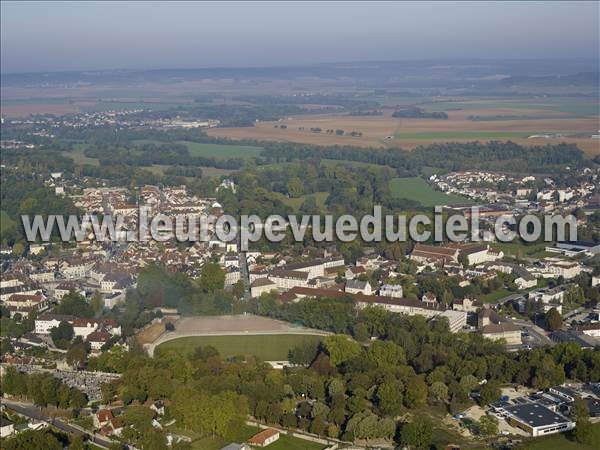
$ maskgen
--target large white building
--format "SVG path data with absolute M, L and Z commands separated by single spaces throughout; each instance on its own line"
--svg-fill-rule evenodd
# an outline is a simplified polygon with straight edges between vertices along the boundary
M 575 428 L 575 423 L 571 420 L 559 413 L 551 410 L 543 405 L 536 403 L 525 403 L 504 408 L 508 423 L 519 428 L 534 437 L 541 436 L 568 431 Z
M 36 334 L 50 334 L 50 330 L 53 328 L 58 327 L 61 322 L 65 322 L 72 323 L 75 317 L 67 315 L 48 314 L 44 314 L 39 316 L 35 320 L 35 327 L 34 329 Z

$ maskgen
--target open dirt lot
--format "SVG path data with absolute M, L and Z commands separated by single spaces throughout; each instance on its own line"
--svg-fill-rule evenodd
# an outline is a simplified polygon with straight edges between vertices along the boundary
M 268 140 L 284 142 L 299 142 L 320 145 L 348 145 L 364 147 L 399 147 L 409 149 L 432 143 L 453 141 L 457 142 L 499 140 L 511 140 L 523 145 L 542 145 L 561 142 L 573 142 L 589 154 L 600 154 L 600 140 L 587 137 L 571 137 L 571 135 L 595 135 L 600 127 L 598 117 L 568 118 L 554 111 L 517 109 L 474 110 L 448 111 L 449 120 L 393 118 L 389 110 L 384 116 L 364 116 L 320 115 L 288 117 L 279 121 L 257 123 L 255 127 L 239 128 L 214 128 L 209 131 L 209 135 L 234 139 L 245 139 Z M 471 115 L 525 115 L 536 117 L 535 119 L 475 121 L 467 119 Z M 362 137 L 340 136 L 325 131 L 343 129 L 347 134 L 353 131 L 362 132 Z M 569 136 L 553 138 L 527 138 L 532 135 L 545 133 L 561 133 Z M 321 128 L 321 133 L 312 132 L 311 128 Z M 288 128 L 280 128 L 284 124 Z
M 154 323 L 146 327 L 136 335 L 138 342 L 142 345 L 149 344 L 153 342 L 161 336 L 165 331 L 165 325 L 168 323 L 173 323 L 178 320 L 179 316 L 170 316 L 162 319 L 160 322 Z

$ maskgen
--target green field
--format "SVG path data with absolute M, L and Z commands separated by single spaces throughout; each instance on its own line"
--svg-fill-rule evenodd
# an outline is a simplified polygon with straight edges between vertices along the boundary
M 75 143 L 73 146 L 73 151 L 67 152 L 62 152 L 62 155 L 66 157 L 71 158 L 76 165 L 84 165 L 86 164 L 95 166 L 99 166 L 99 159 L 95 158 L 91 158 L 87 157 L 84 153 L 85 149 L 90 145 L 86 143 Z
M 237 158 L 252 158 L 258 156 L 263 149 L 262 147 L 238 145 L 234 144 L 223 144 L 201 143 L 186 141 L 177 141 L 174 143 L 186 145 L 191 156 L 212 157 L 220 159 Z M 164 145 L 168 145 L 169 143 L 156 140 L 136 140 L 135 143 L 139 145 L 147 144 Z
M 481 296 L 480 299 L 483 303 L 489 303 L 494 302 L 510 295 L 514 293 L 506 289 L 499 289 L 488 294 Z
M 158 355 L 161 351 L 174 350 L 186 354 L 192 353 L 198 346 L 213 346 L 220 352 L 221 356 L 226 357 L 241 355 L 252 355 L 267 361 L 276 361 L 287 360 L 289 350 L 295 346 L 306 342 L 317 343 L 322 340 L 322 336 L 312 335 L 303 335 L 282 334 L 278 335 L 247 335 L 213 336 L 184 337 L 163 343 L 156 350 Z
M 518 257 L 541 257 L 546 255 L 545 249 L 548 243 L 538 243 L 527 245 L 520 241 L 516 240 L 515 241 L 503 243 L 499 242 L 492 244 L 493 248 L 504 251 L 504 255 Z M 554 256 L 560 256 L 556 254 L 551 254 Z
M 578 443 L 573 440 L 569 439 L 565 433 L 561 433 L 559 434 L 554 434 L 547 437 L 537 438 L 532 440 L 526 441 L 524 448 L 528 450 L 593 450 L 595 447 L 588 445 Z M 600 425 L 600 424 L 594 424 L 593 426 L 597 429 Z
M 424 206 L 446 205 L 467 204 L 471 203 L 470 199 L 456 195 L 448 195 L 434 189 L 423 179 L 419 177 L 413 177 L 411 178 L 394 178 L 390 180 L 390 188 L 391 192 L 394 197 L 417 201 Z
M 282 202 L 291 207 L 297 211 L 301 208 L 300 207 L 307 197 L 311 197 L 311 196 L 315 197 L 316 202 L 317 206 L 321 209 L 325 209 L 325 202 L 329 196 L 329 192 L 317 192 L 312 194 L 308 194 L 297 198 L 291 198 L 283 196 L 281 197 Z
M 599 116 L 599 109 L 597 104 L 593 101 L 566 97 L 562 98 L 544 99 L 541 104 L 538 99 L 525 99 L 521 102 L 517 101 L 501 101 L 487 100 L 463 101 L 459 102 L 447 101 L 426 103 L 419 105 L 429 112 L 449 111 L 453 110 L 488 109 L 507 109 L 530 110 L 541 110 L 558 112 L 577 117 Z

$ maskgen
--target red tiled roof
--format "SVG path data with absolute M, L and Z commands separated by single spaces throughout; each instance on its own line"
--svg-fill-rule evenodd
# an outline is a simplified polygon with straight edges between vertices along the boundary
M 264 445 L 265 441 L 270 438 L 280 433 L 279 431 L 271 428 L 270 428 L 260 432 L 249 439 L 248 442 L 252 445 Z

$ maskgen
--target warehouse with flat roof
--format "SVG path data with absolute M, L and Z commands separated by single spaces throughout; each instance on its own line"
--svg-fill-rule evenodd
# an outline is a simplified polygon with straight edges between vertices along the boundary
M 526 403 L 504 408 L 508 423 L 517 427 L 534 436 L 540 436 L 567 431 L 575 428 L 575 423 L 561 414 L 553 411 L 546 407 L 536 403 Z

